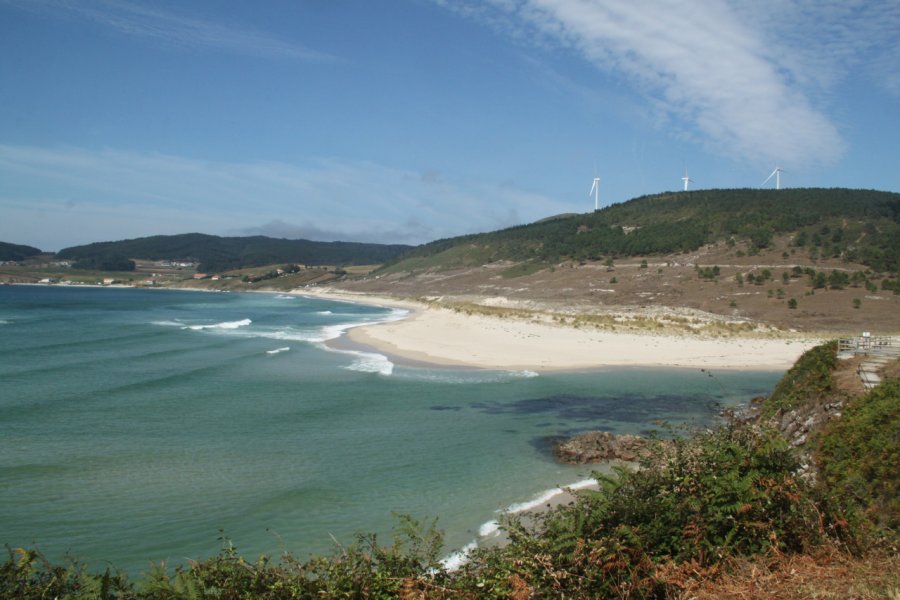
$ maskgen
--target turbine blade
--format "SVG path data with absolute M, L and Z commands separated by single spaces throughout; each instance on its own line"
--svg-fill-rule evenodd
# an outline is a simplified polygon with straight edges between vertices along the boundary
M 775 176 L 778 170 L 776 168 L 764 181 L 761 185 L 765 185 L 773 176 Z

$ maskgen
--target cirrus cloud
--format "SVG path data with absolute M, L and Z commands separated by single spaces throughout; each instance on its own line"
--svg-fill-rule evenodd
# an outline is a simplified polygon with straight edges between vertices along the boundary
M 660 125 L 678 136 L 693 139 L 744 163 L 783 162 L 796 166 L 833 164 L 844 155 L 847 147 L 835 122 L 826 113 L 830 87 L 838 84 L 847 72 L 865 61 L 878 84 L 891 91 L 898 86 L 896 72 L 900 59 L 893 39 L 900 24 L 900 6 L 895 2 L 841 2 L 825 0 L 780 0 L 749 4 L 725 0 L 680 1 L 670 0 L 645 0 L 633 3 L 586 0 L 489 0 L 482 2 L 435 0 L 439 5 L 487 25 L 524 44 L 570 49 L 608 75 L 626 80 L 647 98 L 647 106 L 658 113 Z

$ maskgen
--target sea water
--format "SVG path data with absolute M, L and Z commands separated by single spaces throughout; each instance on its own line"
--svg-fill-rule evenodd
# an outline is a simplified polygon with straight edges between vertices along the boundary
M 247 557 L 290 551 L 300 559 L 353 542 L 357 533 L 374 532 L 386 541 L 398 513 L 437 521 L 445 533 L 447 555 L 495 532 L 498 512 L 541 504 L 557 485 L 583 485 L 593 468 L 558 465 L 549 453 L 552 438 L 594 429 L 633 434 L 659 429 L 661 422 L 706 426 L 721 410 L 770 391 L 781 373 L 622 368 L 558 374 L 426 367 L 397 364 L 375 352 L 333 350 L 324 344 L 354 326 L 405 317 L 403 311 L 289 295 L 70 287 L 2 286 L 0 290 L 0 543 L 15 547 L 37 547 L 55 561 L 69 553 L 100 569 L 109 563 L 134 574 L 163 559 L 174 565 L 215 554 L 227 538 Z

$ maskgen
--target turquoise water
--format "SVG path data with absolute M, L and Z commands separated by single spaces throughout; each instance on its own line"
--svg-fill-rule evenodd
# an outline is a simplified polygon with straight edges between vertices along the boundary
M 150 560 L 176 563 L 217 553 L 221 529 L 246 556 L 289 550 L 301 557 L 352 541 L 356 532 L 387 533 L 395 522 L 392 513 L 435 518 L 446 533 L 448 553 L 472 542 L 501 509 L 534 501 L 546 490 L 586 479 L 592 469 L 557 465 L 548 454 L 548 438 L 591 429 L 637 432 L 653 429 L 658 420 L 707 424 L 722 407 L 740 404 L 771 389 L 781 373 L 684 370 L 622 369 L 536 376 L 527 372 L 437 369 L 395 365 L 379 354 L 327 350 L 323 342 L 360 323 L 402 318 L 400 311 L 276 294 L 198 293 L 188 291 L 5 286 L 0 287 L 0 543 L 40 548 L 55 560 L 68 551 L 99 568 L 108 562 L 134 573 L 145 570 Z

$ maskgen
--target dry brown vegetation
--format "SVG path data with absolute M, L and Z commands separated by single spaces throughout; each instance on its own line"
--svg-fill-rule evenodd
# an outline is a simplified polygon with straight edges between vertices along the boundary
M 433 269 L 351 279 L 337 283 L 343 289 L 411 298 L 422 298 L 452 306 L 468 305 L 467 310 L 517 317 L 516 309 L 567 318 L 569 324 L 691 331 L 704 330 L 712 336 L 761 330 L 759 324 L 785 332 L 857 334 L 864 330 L 879 333 L 900 333 L 900 296 L 888 290 L 871 291 L 863 285 L 848 285 L 844 289 L 814 288 L 809 276 L 793 273 L 796 266 L 830 274 L 833 270 L 864 273 L 877 287 L 881 276 L 858 264 L 848 263 L 839 259 L 813 260 L 804 251 L 790 247 L 788 238 L 774 240 L 773 246 L 752 256 L 741 250 L 742 245 L 712 244 L 691 253 L 629 258 L 615 261 L 612 268 L 602 262 L 562 263 L 517 277 L 505 276 L 516 263 L 498 262 L 477 267 L 448 270 Z M 699 276 L 698 269 L 719 266 L 719 276 L 707 279 Z M 767 269 L 772 277 L 761 284 L 747 282 L 750 276 L 755 279 Z M 790 308 L 790 299 L 796 300 L 797 308 Z M 739 273 L 743 282 L 735 280 Z
M 877 554 L 859 558 L 828 548 L 809 554 L 792 555 L 774 554 L 752 560 L 732 558 L 717 576 L 709 578 L 686 578 L 680 600 L 748 600 L 755 599 L 800 600 L 818 599 L 853 600 L 900 599 L 900 557 L 896 554 Z

